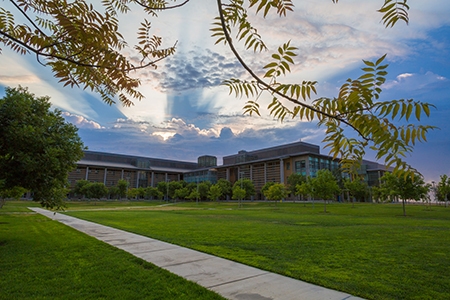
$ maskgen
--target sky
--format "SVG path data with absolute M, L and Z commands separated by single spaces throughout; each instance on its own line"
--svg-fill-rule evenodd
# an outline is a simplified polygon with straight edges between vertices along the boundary
M 247 78 L 245 71 L 227 48 L 221 44 L 215 45 L 210 30 L 217 10 L 215 1 L 192 0 L 182 8 L 160 13 L 157 18 L 146 16 L 134 6 L 131 13 L 121 17 L 120 32 L 128 39 L 133 40 L 140 22 L 146 17 L 152 24 L 153 33 L 161 35 L 165 46 L 177 45 L 176 55 L 162 61 L 156 69 L 147 69 L 137 74 L 142 82 L 140 90 L 146 98 L 127 108 L 117 104 L 110 106 L 102 102 L 101 97 L 87 90 L 62 86 L 53 76 L 50 69 L 37 63 L 33 55 L 21 56 L 2 46 L 0 57 L 0 97 L 4 94 L 4 87 L 26 86 L 37 96 L 49 95 L 54 108 L 60 109 L 65 119 L 78 127 L 80 136 L 89 150 L 178 160 L 195 161 L 201 155 L 215 155 L 222 164 L 222 157 L 244 150 L 250 151 L 300 141 L 321 145 L 321 153 L 328 154 L 328 149 L 323 148 L 324 129 L 318 127 L 316 123 L 296 120 L 277 121 L 273 119 L 265 108 L 269 99 L 261 99 L 261 117 L 242 115 L 246 99 L 235 98 L 222 83 L 229 78 Z M 426 182 L 439 181 L 439 175 L 450 174 L 450 123 L 447 119 L 450 115 L 450 6 L 449 0 L 410 0 L 410 24 L 398 23 L 394 28 L 385 28 L 380 21 L 382 15 L 376 12 L 385 1 L 379 0 L 343 0 L 336 4 L 326 0 L 294 0 L 295 11 L 284 18 L 269 16 L 265 19 L 250 13 L 262 37 L 272 51 L 281 44 L 290 40 L 292 45 L 298 48 L 292 73 L 285 78 L 290 82 L 317 80 L 317 97 L 335 97 L 341 85 L 349 78 L 355 79 L 361 75 L 362 60 L 375 60 L 387 53 L 386 61 L 389 65 L 387 80 L 383 87 L 382 100 L 401 99 L 413 99 L 431 103 L 435 106 L 429 119 L 422 119 L 422 123 L 440 127 L 428 134 L 428 142 L 417 144 L 413 153 L 405 159 L 425 176 Z M 241 53 L 252 68 L 260 70 L 270 58 L 271 52 L 259 53 Z M 373 154 L 368 152 L 367 159 L 374 160 Z M 1 2 L 7 8 L 8 2 Z

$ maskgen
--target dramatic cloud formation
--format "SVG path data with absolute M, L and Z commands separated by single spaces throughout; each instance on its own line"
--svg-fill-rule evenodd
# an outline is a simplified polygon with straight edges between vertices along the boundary
M 194 89 L 199 89 L 213 87 L 220 85 L 226 79 L 233 77 L 240 77 L 244 72 L 243 68 L 240 66 L 235 58 L 228 58 L 218 53 L 213 52 L 208 49 L 196 49 L 185 53 L 181 53 L 167 59 L 159 72 L 155 72 L 153 77 L 158 83 L 160 90 L 164 92 L 177 92 Z
M 19 56 L 5 48 L 0 56 L 0 84 L 9 86 L 24 85 L 37 95 L 49 95 L 54 106 L 63 109 L 65 118 L 79 127 L 82 139 L 91 150 L 194 161 L 203 154 L 216 155 L 221 163 L 222 156 L 236 153 L 240 150 L 253 150 L 300 140 L 320 144 L 323 137 L 323 130 L 312 123 L 286 119 L 283 123 L 273 119 L 265 108 L 271 100 L 270 96 L 259 97 L 262 117 L 251 117 L 242 115 L 246 99 L 235 98 L 221 83 L 228 78 L 249 78 L 225 44 L 216 44 L 209 31 L 217 10 L 214 1 L 190 1 L 183 9 L 161 12 L 157 18 L 150 18 L 137 10 L 122 18 L 121 32 L 133 38 L 142 18 L 148 18 L 152 23 L 152 33 L 159 34 L 164 38 L 164 45 L 169 46 L 177 43 L 177 53 L 159 64 L 157 69 L 147 69 L 139 73 L 142 84 L 140 90 L 147 98 L 131 107 L 105 105 L 98 95 L 79 89 L 63 88 L 54 78 L 50 70 L 36 63 L 33 56 Z M 437 107 L 432 110 L 432 118 L 423 122 L 441 128 L 430 134 L 428 143 L 418 145 L 413 155 L 407 158 L 429 181 L 438 179 L 440 174 L 450 174 L 450 131 L 447 120 L 450 113 L 450 17 L 450 0 L 411 1 L 410 25 L 399 23 L 393 28 L 386 29 L 380 21 L 381 15 L 375 11 L 383 5 L 383 0 L 347 0 L 334 4 L 329 1 L 295 1 L 295 11 L 285 18 L 269 15 L 266 19 L 255 15 L 252 9 L 249 14 L 270 50 L 259 53 L 238 48 L 247 64 L 262 76 L 266 64 L 272 60 L 271 56 L 283 42 L 291 41 L 291 45 L 297 47 L 295 60 L 296 64 L 284 80 L 288 82 L 300 82 L 304 80 L 318 80 L 318 96 L 335 97 L 346 79 L 360 77 L 363 60 L 373 60 L 387 53 L 388 79 L 383 86 L 382 100 L 399 99 L 415 99 L 432 103 Z M 131 58 L 134 51 L 127 49 Z

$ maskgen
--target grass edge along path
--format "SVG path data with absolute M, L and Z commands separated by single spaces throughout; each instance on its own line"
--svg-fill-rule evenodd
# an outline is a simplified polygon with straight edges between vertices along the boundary
M 245 204 L 245 209 L 234 209 L 234 204 L 203 203 L 199 205 L 193 204 L 180 204 L 177 210 L 115 211 L 92 212 L 86 211 L 66 212 L 70 215 L 212 254 L 256 267 L 369 299 L 448 299 L 450 291 L 450 259 L 447 253 L 450 246 L 450 211 L 442 207 L 434 207 L 430 210 L 422 206 L 409 206 L 407 217 L 401 216 L 401 207 L 397 205 L 360 204 L 355 206 L 340 204 L 329 205 L 330 213 L 324 214 L 322 206 L 284 203 L 272 206 L 266 203 Z M 190 209 L 181 210 L 182 206 Z
M 27 212 L 20 208 L 18 212 L 10 209 L 0 212 L 0 299 L 188 299 L 224 299 L 217 294 L 134 256 L 77 231 L 58 222 L 37 214 Z

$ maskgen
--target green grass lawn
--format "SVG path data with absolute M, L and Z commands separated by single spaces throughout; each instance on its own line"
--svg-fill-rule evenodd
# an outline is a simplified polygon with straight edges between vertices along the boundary
M 161 210 L 157 208 L 144 210 L 134 209 L 107 211 L 80 211 L 78 207 L 66 213 L 71 215 L 213 254 L 267 270 L 370 299 L 450 299 L 450 208 L 435 206 L 429 210 L 424 206 L 407 205 L 407 217 L 402 217 L 402 206 L 394 204 L 356 204 L 354 208 L 349 204 L 327 204 L 328 213 L 323 213 L 323 204 L 305 205 L 298 203 L 279 203 L 275 206 L 267 203 L 245 203 L 243 209 L 237 209 L 237 203 L 181 203 Z
M 81 233 L 71 228 L 29 211 L 25 206 L 37 206 L 31 202 L 8 202 L 0 211 L 0 299 L 188 299 L 224 299 L 214 293 L 120 250 Z

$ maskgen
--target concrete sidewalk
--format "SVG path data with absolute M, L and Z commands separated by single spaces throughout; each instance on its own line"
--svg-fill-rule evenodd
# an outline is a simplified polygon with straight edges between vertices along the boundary
M 247 300 L 287 299 L 318 300 L 327 299 L 344 300 L 351 300 L 362 299 L 345 293 L 332 290 L 283 276 L 193 250 L 113 228 L 79 219 L 62 214 L 53 212 L 40 208 L 30 207 L 29 209 L 74 228 L 99 240 L 126 251 L 155 265 L 196 283 L 219 294 L 228 299 Z

